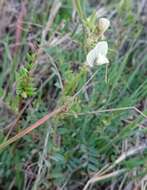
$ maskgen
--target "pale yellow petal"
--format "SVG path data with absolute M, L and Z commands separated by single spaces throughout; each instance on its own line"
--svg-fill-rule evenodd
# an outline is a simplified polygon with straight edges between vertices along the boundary
M 104 64 L 109 63 L 109 61 L 106 56 L 107 56 L 108 49 L 108 45 L 106 41 L 100 41 L 102 42 L 98 42 L 94 49 L 93 49 L 87 54 L 86 61 L 86 65 L 91 66 L 89 67 L 93 67 L 96 61 L 97 65 L 101 65 Z
M 94 49 L 95 49 L 95 51 L 97 55 L 100 54 L 105 55 L 106 57 L 108 50 L 108 45 L 107 41 L 102 41 L 98 42 Z
M 94 49 L 93 49 L 87 54 L 86 61 L 86 65 L 90 66 L 91 68 L 93 66 L 96 59 L 96 54 Z
M 97 66 L 98 65 L 108 64 L 109 62 L 108 58 L 105 56 L 101 54 L 98 54 L 96 62 Z

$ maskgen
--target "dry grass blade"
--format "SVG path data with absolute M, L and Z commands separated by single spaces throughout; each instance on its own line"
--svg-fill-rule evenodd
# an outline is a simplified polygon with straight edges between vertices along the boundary
M 101 176 L 95 176 L 93 177 L 88 181 L 83 189 L 83 190 L 87 190 L 89 186 L 90 185 L 95 183 L 96 182 L 107 179 L 113 177 L 115 177 L 125 172 L 127 170 L 124 169 L 120 169 L 122 170 L 115 171 L 111 173 Z
M 15 40 L 15 44 L 16 44 L 20 43 L 21 39 L 22 32 L 23 28 L 23 21 L 27 13 L 27 8 L 26 10 L 25 2 L 22 2 L 21 5 L 21 10 L 18 17 L 16 27 Z M 19 47 L 17 46 L 15 46 L 13 54 L 14 53 L 16 53 Z
M 101 173 L 101 172 L 96 173 L 90 180 L 89 179 L 85 186 L 83 190 L 87 190 L 89 186 L 89 185 L 102 180 L 117 176 L 125 172 L 127 170 L 123 169 L 107 174 L 104 173 L 106 173 L 113 169 L 116 165 L 125 160 L 129 157 L 137 154 L 143 151 L 147 148 L 147 145 L 146 144 L 142 144 L 144 145 L 141 145 L 138 147 L 131 149 L 126 152 L 123 153 L 113 164 Z
M 38 164 L 38 171 L 35 182 L 34 181 L 34 185 L 33 190 L 37 190 L 38 188 L 38 186 L 40 181 L 43 168 L 44 161 L 46 156 L 47 156 L 48 151 L 47 147 L 49 139 L 50 134 L 51 124 L 49 124 L 46 134 L 45 141 L 44 142 L 43 151 L 40 155 L 40 158 Z
M 145 150 L 147 147 L 147 145 L 145 144 L 142 145 L 137 147 L 129 150 L 129 151 L 123 153 L 114 163 L 114 165 L 117 165 L 118 164 L 127 158 L 133 155 L 140 153 L 140 152 Z
M 54 20 L 61 6 L 61 2 L 59 0 L 55 0 L 53 4 L 50 12 L 49 19 L 43 31 L 42 36 L 42 43 L 46 42 L 45 41 L 46 36 L 51 27 Z

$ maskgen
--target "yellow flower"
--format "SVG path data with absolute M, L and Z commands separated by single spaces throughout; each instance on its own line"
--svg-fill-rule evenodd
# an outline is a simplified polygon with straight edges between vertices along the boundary
M 86 66 L 87 65 L 91 67 L 96 63 L 97 65 L 108 64 L 109 62 L 109 61 L 107 57 L 108 47 L 108 43 L 105 41 L 101 41 L 99 42 L 98 42 L 96 46 L 87 54 L 86 62 Z

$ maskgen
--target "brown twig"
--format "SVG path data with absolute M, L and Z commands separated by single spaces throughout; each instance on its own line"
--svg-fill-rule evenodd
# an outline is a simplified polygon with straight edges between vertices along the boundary
M 29 106 L 33 99 L 32 97 L 32 99 L 28 101 L 25 105 L 20 111 L 15 120 L 9 124 L 9 125 L 5 127 L 5 129 L 9 129 L 9 130 L 5 139 L 7 139 L 13 130 L 15 127 L 16 129 L 16 125 L 17 126 L 22 115 L 25 111 L 28 106 Z
M 48 121 L 48 120 L 54 116 L 55 116 L 63 112 L 66 112 L 67 110 L 67 105 L 64 105 L 56 109 L 50 113 L 49 113 L 40 119 L 38 121 L 27 128 L 26 128 L 17 134 L 16 135 L 5 142 L 1 144 L 0 145 L 0 150 L 4 149 L 6 147 L 14 142 L 19 139 L 31 132 L 33 130 L 37 128 L 41 125 Z
M 18 17 L 16 27 L 15 40 L 15 44 L 19 44 L 20 43 L 21 35 L 22 35 L 23 21 L 26 15 L 27 11 L 24 1 L 23 3 L 22 1 L 20 13 Z M 18 46 L 15 46 L 14 51 L 13 49 L 13 54 L 17 54 L 16 53 L 18 50 Z

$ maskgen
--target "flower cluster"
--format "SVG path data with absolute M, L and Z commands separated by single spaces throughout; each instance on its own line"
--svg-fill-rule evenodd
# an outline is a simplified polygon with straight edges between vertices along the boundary
M 107 41 L 99 41 L 93 49 L 91 50 L 90 51 L 87 55 L 86 61 L 86 65 L 90 66 L 91 67 L 95 64 L 100 65 L 104 64 L 108 64 L 109 62 L 108 57 L 107 59 L 108 45 Z M 104 18 L 100 18 L 98 24 L 99 35 L 102 39 L 104 38 L 104 34 L 106 30 L 107 30 L 110 25 L 110 21 L 108 19 Z

